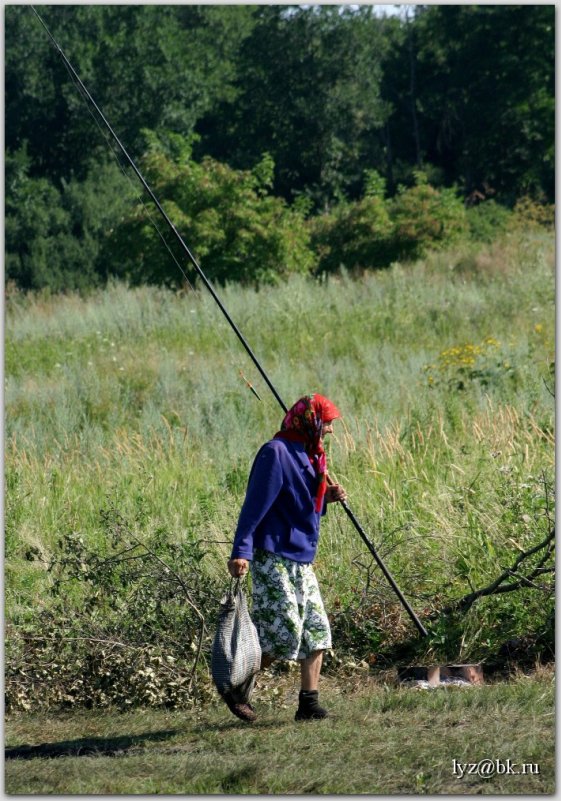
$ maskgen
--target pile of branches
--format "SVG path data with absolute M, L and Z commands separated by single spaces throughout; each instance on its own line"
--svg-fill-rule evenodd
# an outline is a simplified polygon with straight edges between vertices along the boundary
M 171 707 L 185 706 L 207 697 L 211 690 L 208 667 L 208 658 L 221 591 L 201 566 L 206 554 L 201 541 L 190 539 L 179 545 L 170 542 L 165 531 L 158 531 L 147 541 L 141 541 L 113 507 L 101 513 L 107 536 L 105 553 L 87 545 L 76 531 L 60 537 L 55 555 L 46 567 L 52 577 L 50 590 L 51 602 L 18 624 L 6 626 L 6 711 L 22 709 L 117 706 L 125 709 L 140 705 Z M 28 558 L 40 558 L 39 552 L 28 554 Z

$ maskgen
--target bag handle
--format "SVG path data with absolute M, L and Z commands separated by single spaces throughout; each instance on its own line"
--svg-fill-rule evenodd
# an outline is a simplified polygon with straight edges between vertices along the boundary
M 241 577 L 232 577 L 230 583 L 230 587 L 229 592 L 232 597 L 234 597 L 240 593 L 241 589 L 241 583 L 243 576 Z

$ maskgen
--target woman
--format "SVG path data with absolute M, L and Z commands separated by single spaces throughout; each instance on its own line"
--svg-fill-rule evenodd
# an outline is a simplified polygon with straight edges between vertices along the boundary
M 330 628 L 312 566 L 318 543 L 320 519 L 325 512 L 326 503 L 345 500 L 346 494 L 339 484 L 329 484 L 323 438 L 333 431 L 332 421 L 340 417 L 340 412 L 332 402 L 317 393 L 300 398 L 286 414 L 279 432 L 261 448 L 256 457 L 250 474 L 245 501 L 241 510 L 228 569 L 233 577 L 244 576 L 251 564 L 253 595 L 253 619 L 257 629 L 263 654 L 261 668 L 268 667 L 276 658 L 301 661 L 301 688 L 295 720 L 326 718 L 328 713 L 318 703 L 318 685 L 324 650 L 331 647 Z M 250 704 L 230 706 L 231 711 L 243 720 L 254 721 L 256 716 Z

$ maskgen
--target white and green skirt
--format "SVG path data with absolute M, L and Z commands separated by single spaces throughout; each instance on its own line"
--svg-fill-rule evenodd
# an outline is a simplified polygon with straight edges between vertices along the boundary
M 323 604 L 315 574 L 311 563 L 300 563 L 257 548 L 251 563 L 253 598 L 252 618 L 258 632 L 262 652 L 286 660 L 303 660 L 315 651 L 331 649 L 331 635 L 329 622 Z

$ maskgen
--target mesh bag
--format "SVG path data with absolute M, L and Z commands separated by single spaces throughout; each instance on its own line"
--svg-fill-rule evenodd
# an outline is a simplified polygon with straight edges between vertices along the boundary
M 253 689 L 256 675 L 260 668 L 261 652 L 257 631 L 249 613 L 245 596 L 240 585 L 240 578 L 231 582 L 229 590 L 222 599 L 217 628 L 213 643 L 211 664 L 212 678 L 219 693 L 227 703 L 238 704 L 248 703 Z

